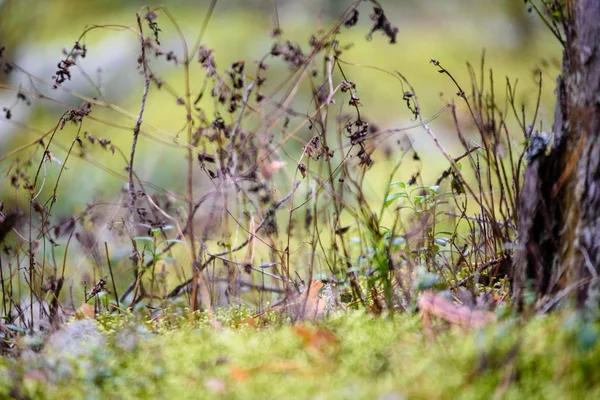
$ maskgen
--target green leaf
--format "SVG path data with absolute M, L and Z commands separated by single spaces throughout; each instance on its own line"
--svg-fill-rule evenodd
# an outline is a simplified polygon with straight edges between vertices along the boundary
M 26 330 L 25 329 L 20 327 L 13 324 L 5 324 L 4 327 L 15 332 L 26 334 Z
M 389 207 L 394 201 L 400 198 L 406 198 L 409 196 L 405 193 L 393 193 L 389 195 L 388 195 L 385 200 L 385 207 Z
M 438 274 L 427 272 L 424 267 L 420 266 L 418 270 L 416 279 L 413 284 L 414 289 L 421 291 L 426 289 L 435 288 L 439 288 L 442 286 L 442 282 Z
M 400 236 L 395 236 L 391 242 L 393 246 L 404 246 L 406 243 L 406 241 L 404 237 Z
M 166 226 L 151 229 L 151 232 L 154 236 L 162 231 L 168 231 L 174 229 L 174 226 L 170 225 L 164 225 Z
M 133 238 L 134 240 L 145 241 L 154 242 L 154 238 L 147 236 L 138 236 Z
M 448 244 L 449 240 L 448 238 L 434 238 L 435 242 L 441 246 L 445 247 Z
M 388 186 L 393 187 L 397 186 L 403 189 L 406 189 L 407 186 L 405 182 L 399 181 L 395 182 L 393 182 Z

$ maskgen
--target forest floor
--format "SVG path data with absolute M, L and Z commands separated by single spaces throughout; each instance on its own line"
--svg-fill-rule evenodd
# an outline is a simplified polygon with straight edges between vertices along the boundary
M 466 331 L 434 318 L 429 335 L 418 314 L 391 315 L 375 317 L 360 311 L 339 312 L 317 321 L 292 323 L 278 315 L 252 319 L 249 311 L 239 309 L 218 314 L 211 322 L 206 314 L 180 315 L 174 313 L 162 319 L 148 320 L 132 315 L 101 315 L 94 319 L 75 320 L 43 341 L 24 335 L 18 342 L 19 357 L 0 357 L 0 398 L 66 398 L 79 399 L 178 398 L 336 399 L 537 398 L 600 398 L 600 330 L 597 324 L 586 323 L 573 313 L 534 317 L 526 322 L 509 317 L 477 330 Z

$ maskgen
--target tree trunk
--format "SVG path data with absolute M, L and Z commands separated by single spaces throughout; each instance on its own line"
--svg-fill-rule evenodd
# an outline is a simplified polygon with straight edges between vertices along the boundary
M 522 301 L 529 288 L 535 291 L 538 300 L 551 301 L 567 295 L 572 298 L 578 308 L 589 307 L 598 310 L 600 296 L 598 275 L 600 271 L 600 0 L 568 0 L 559 2 L 565 4 L 563 25 L 565 36 L 562 72 L 557 81 L 557 100 L 553 130 L 554 139 L 549 154 L 542 153 L 531 160 L 525 172 L 524 182 L 520 198 L 519 221 L 519 248 L 513 273 L 513 289 L 516 299 Z

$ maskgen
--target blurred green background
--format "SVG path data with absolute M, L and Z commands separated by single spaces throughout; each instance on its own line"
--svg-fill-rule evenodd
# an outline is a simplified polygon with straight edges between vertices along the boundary
M 391 46 L 383 35 L 377 34 L 368 42 L 365 37 L 370 27 L 370 3 L 362 4 L 359 25 L 351 30 L 343 29 L 339 39 L 341 44 L 354 44 L 342 57 L 347 62 L 403 73 L 415 86 L 425 116 L 433 116 L 450 100 L 457 100 L 452 82 L 428 63 L 431 58 L 437 58 L 467 90 L 471 87 L 465 62 L 471 62 L 478 72 L 482 50 L 486 50 L 486 69 L 493 68 L 499 105 L 505 95 L 505 77 L 519 80 L 518 100 L 529 106 L 533 106 L 537 95 L 533 70 L 543 68 L 545 82 L 541 113 L 542 120 L 550 121 L 553 111 L 553 90 L 560 48 L 535 15 L 529 14 L 520 0 L 476 1 L 382 1 L 390 21 L 399 28 L 398 43 Z M 63 48 L 70 48 L 87 25 L 119 24 L 135 28 L 135 14 L 146 2 L 130 1 L 0 0 L 0 42 L 7 47 L 4 54 L 27 71 L 50 82 Z M 234 60 L 245 60 L 249 66 L 268 53 L 274 40 L 269 34 L 278 20 L 284 35 L 306 48 L 311 34 L 321 28 L 329 28 L 351 2 L 340 0 L 283 1 L 279 0 L 229 1 L 218 2 L 202 43 L 214 51 L 218 71 L 223 72 Z M 72 80 L 63 86 L 89 97 L 99 97 L 98 85 L 105 99 L 130 113 L 130 118 L 105 110 L 94 110 L 95 115 L 130 129 L 138 109 L 143 79 L 137 72 L 138 45 L 134 34 L 121 28 L 110 27 L 90 32 L 84 40 L 89 50 L 86 59 L 80 61 Z M 0 144 L 3 153 L 37 137 L 34 128 L 44 133 L 53 126 L 67 105 L 80 106 L 81 100 L 61 90 L 55 91 L 23 74 L 0 76 L 4 84 L 44 92 L 61 102 L 37 101 L 30 107 L 19 105 L 13 108 L 11 122 L 0 118 Z M 365 116 L 381 129 L 414 125 L 402 99 L 402 90 L 397 80 L 377 70 L 348 66 L 345 73 L 357 86 Z M 70 174 L 62 185 L 78 189 L 58 206 L 69 210 L 98 196 L 99 186 L 105 194 L 113 192 L 124 182 L 80 160 L 73 159 L 74 167 L 85 173 Z M 182 170 L 168 160 L 177 157 L 165 146 L 157 146 L 145 137 L 140 145 L 136 168 L 141 177 L 161 186 L 174 184 L 173 176 Z M 144 121 L 172 136 L 176 136 L 184 125 L 184 111 L 172 96 L 155 90 L 151 93 Z M 190 45 L 195 39 L 207 12 L 209 1 L 171 1 L 164 2 L 180 25 Z M 428 159 L 422 175 L 436 174 L 445 167 L 439 153 L 419 128 L 410 133 L 417 149 Z M 460 152 L 450 114 L 446 112 L 430 124 L 453 154 Z M 108 137 L 128 155 L 130 132 L 91 123 L 83 128 L 98 137 Z M 183 93 L 182 69 L 163 62 L 155 68 L 177 93 Z M 171 24 L 161 15 L 159 22 L 163 47 L 172 50 L 181 57 L 181 45 Z M 122 172 L 125 160 L 97 152 L 87 156 Z M 288 68 L 274 62 L 270 71 L 271 81 L 284 81 L 289 75 Z M 16 91 L 4 87 L 0 94 L 2 106 L 15 104 Z M 201 85 L 204 73 L 199 67 L 192 71 L 192 91 Z M 304 112 L 310 111 L 309 93 L 301 93 L 296 104 Z M 72 141 L 74 132 L 62 132 L 57 139 L 66 146 Z M 457 101 L 468 134 L 468 115 L 461 102 Z M 376 162 L 373 169 L 387 170 L 386 162 Z M 59 159 L 65 155 L 59 148 L 52 153 Z M 302 142 L 292 141 L 289 146 L 299 148 Z M 299 132 L 301 138 L 311 137 L 309 132 Z

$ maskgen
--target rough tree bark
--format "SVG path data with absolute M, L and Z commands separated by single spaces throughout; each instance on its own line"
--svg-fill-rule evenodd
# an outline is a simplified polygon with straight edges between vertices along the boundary
M 600 271 L 600 0 L 556 0 L 563 8 L 564 49 L 561 75 L 557 81 L 557 100 L 553 130 L 554 139 L 548 155 L 542 153 L 532 159 L 526 170 L 520 199 L 519 222 L 519 249 L 513 271 L 513 289 L 516 299 L 522 300 L 527 287 L 536 291 L 538 300 L 546 301 L 565 296 L 571 297 L 578 308 L 590 307 L 598 311 L 600 282 L 598 278 Z

